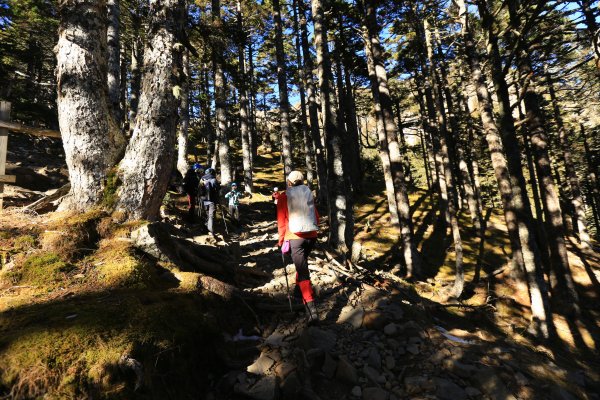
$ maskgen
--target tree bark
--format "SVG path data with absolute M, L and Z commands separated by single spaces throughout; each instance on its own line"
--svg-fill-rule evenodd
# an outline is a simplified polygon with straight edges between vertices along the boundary
M 128 136 L 130 137 L 133 133 L 136 122 L 141 86 L 141 80 L 142 72 L 140 68 L 143 62 L 143 46 L 140 38 L 141 22 L 141 17 L 136 11 L 132 12 L 133 37 L 132 42 L 131 65 L 131 88 L 129 110 L 129 129 Z
M 299 26 L 299 21 L 298 17 L 299 11 L 298 0 L 293 0 L 293 22 L 295 38 L 295 46 L 297 65 L 299 77 L 298 87 L 300 96 L 300 108 L 301 114 L 302 136 L 304 144 L 305 156 L 306 174 L 308 185 L 312 188 L 315 177 L 314 175 L 315 171 L 314 161 L 315 159 L 314 148 L 309 131 L 309 125 L 307 119 L 307 109 L 305 88 L 306 84 L 306 78 L 304 68 L 304 61 L 302 55 L 301 36 Z
M 232 174 L 230 158 L 230 149 L 227 131 L 226 98 L 226 81 L 223 67 L 224 69 L 224 43 L 213 47 L 214 90 L 215 96 L 216 132 L 216 143 L 217 151 L 215 151 L 220 167 L 221 183 L 226 184 L 230 183 L 232 179 Z M 224 34 L 223 29 L 223 23 L 221 15 L 221 9 L 220 0 L 212 0 L 212 19 L 213 26 L 220 35 Z M 214 169 L 217 167 L 215 158 L 211 165 Z
M 530 77 L 530 82 L 521 90 L 525 90 L 523 100 L 525 105 L 527 126 L 531 136 L 531 142 L 538 174 L 540 191 L 546 219 L 545 229 L 551 254 L 552 267 L 556 274 L 560 286 L 558 296 L 566 296 L 568 307 L 575 315 L 579 314 L 578 296 L 570 270 L 563 229 L 563 220 L 557 192 L 551 170 L 551 162 L 548 152 L 548 142 L 544 127 L 544 122 L 540 102 L 539 95 L 535 90 L 536 78 L 531 66 L 531 60 L 528 54 L 528 44 L 525 37 L 521 36 L 517 39 L 521 42 L 521 49 L 517 54 L 517 67 L 521 77 Z M 516 30 L 520 26 L 521 21 L 517 14 L 520 2 L 516 0 L 507 1 L 511 27 Z
M 190 90 L 189 77 L 189 55 L 187 51 L 183 53 L 183 76 L 181 89 L 180 124 L 177 137 L 177 169 L 184 177 L 188 169 L 187 155 L 188 151 L 188 132 L 190 116 L 189 109 Z
M 119 127 L 122 120 L 122 110 L 120 106 L 120 70 L 121 72 L 120 63 L 120 0 L 107 0 L 108 19 L 107 32 L 108 64 L 108 71 L 107 75 L 108 85 L 109 108 L 114 119 Z
M 592 152 L 589 145 L 584 125 L 580 123 L 580 132 L 583 138 L 585 157 L 588 171 L 587 176 L 587 180 L 590 190 L 589 189 L 591 201 L 596 228 L 596 235 L 600 238 L 600 181 L 598 178 L 597 170 L 592 157 Z
M 275 44 L 277 68 L 277 73 L 279 96 L 279 109 L 282 151 L 282 155 L 284 167 L 284 174 L 286 178 L 293 169 L 293 164 L 291 144 L 291 134 L 289 108 L 286 65 L 283 41 L 283 33 L 280 0 L 272 0 L 275 29 Z
M 546 285 L 540 268 L 536 265 L 534 255 L 529 245 L 528 230 L 523 221 L 519 221 L 514 207 L 512 186 L 506 159 L 503 152 L 503 148 L 498 127 L 494 118 L 492 101 L 485 78 L 482 72 L 469 24 L 467 10 L 464 0 L 458 0 L 466 58 L 471 70 L 471 79 L 477 94 L 480 116 L 489 150 L 491 155 L 491 159 L 501 198 L 514 261 L 519 268 L 525 268 L 530 297 L 532 318 L 533 325 L 532 330 L 542 338 L 549 338 L 549 332 L 548 325 L 551 321 L 546 294 Z
M 174 154 L 179 98 L 175 95 L 181 79 L 182 71 L 182 48 L 177 39 L 183 37 L 183 29 L 185 18 L 185 9 L 183 0 L 150 0 L 150 19 L 147 32 L 147 44 L 144 54 L 144 71 L 138 116 L 133 134 L 119 168 L 122 184 L 118 192 L 119 198 L 117 208 L 125 212 L 129 219 L 156 219 L 165 194 L 172 169 Z
M 322 0 L 312 0 L 312 10 L 314 25 L 314 39 L 317 58 L 317 65 L 324 132 L 327 145 L 327 175 L 329 222 L 330 226 L 329 243 L 341 253 L 346 254 L 352 248 L 353 236 L 353 207 L 351 193 L 345 182 L 344 172 L 342 133 L 343 127 L 338 117 L 334 91 L 332 83 L 333 79 L 327 43 L 327 29 Z
M 587 227 L 584 205 L 580 187 L 579 180 L 576 173 L 576 169 L 572 158 L 571 149 L 567 137 L 567 133 L 561 116 L 560 109 L 551 76 L 547 74 L 546 79 L 551 99 L 554 114 L 554 118 L 558 128 L 559 140 L 562 150 L 566 174 L 570 189 L 569 196 L 572 208 L 574 212 L 573 219 L 577 225 L 573 229 L 577 232 L 579 241 L 585 250 L 589 249 L 591 245 Z
M 248 193 L 253 193 L 253 179 L 252 152 L 250 143 L 249 114 L 247 85 L 246 84 L 247 79 L 245 63 L 245 51 L 246 35 L 243 24 L 243 15 L 241 2 L 238 0 L 237 4 L 238 18 L 238 27 L 240 38 L 238 45 L 239 74 L 238 85 L 240 103 L 240 130 L 242 146 L 242 157 L 244 176 L 244 190 Z
M 408 195 L 404 173 L 403 161 L 398 142 L 398 129 L 394 120 L 393 105 L 389 92 L 387 75 L 382 47 L 379 40 L 380 29 L 377 19 L 377 9 L 373 0 L 366 0 L 364 4 L 365 18 L 363 28 L 363 33 L 371 83 L 371 88 L 377 117 L 385 135 L 385 140 L 380 144 L 386 146 L 388 151 L 392 178 L 400 229 L 403 257 L 407 276 L 419 275 L 421 264 L 420 256 L 414 243 Z
M 314 67 L 308 39 L 306 12 L 307 12 L 305 0 L 298 0 L 300 19 L 300 31 L 304 69 L 303 74 L 305 79 L 304 84 L 306 88 L 310 127 L 310 133 L 314 149 L 315 159 L 315 164 L 318 180 L 319 198 L 322 202 L 326 202 L 328 194 L 327 183 L 327 168 L 325 160 L 325 154 L 321 138 L 319 123 L 317 97 L 317 93 L 313 76 L 313 71 Z
M 101 201 L 107 173 L 113 158 L 107 149 L 111 149 L 112 143 L 108 100 L 106 52 L 106 26 L 105 22 L 106 2 L 102 0 L 79 0 L 60 3 L 59 10 L 60 18 L 58 43 L 56 47 L 57 65 L 57 103 L 59 124 L 62 136 L 71 187 L 69 194 L 61 204 L 60 209 L 84 211 Z
M 446 198 L 440 203 L 444 203 L 445 207 L 444 211 L 446 219 L 450 226 L 455 248 L 455 263 L 456 273 L 454 286 L 451 293 L 457 298 L 461 296 L 464 288 L 464 276 L 463 253 L 462 241 L 457 218 L 456 200 L 450 156 L 447 143 L 447 133 L 443 111 L 444 106 L 440 97 L 441 91 L 439 87 L 439 80 L 436 75 L 431 38 L 431 34 L 428 22 L 425 18 L 423 23 L 429 68 L 428 74 L 431 80 L 434 96 L 438 130 L 438 135 L 434 136 L 434 147 L 437 147 L 439 169 L 443 174 L 440 178 L 440 187 L 445 182 L 446 192 Z

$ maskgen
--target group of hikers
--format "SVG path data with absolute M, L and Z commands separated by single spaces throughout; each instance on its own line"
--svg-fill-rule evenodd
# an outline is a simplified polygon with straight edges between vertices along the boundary
M 308 258 L 316 243 L 319 227 L 319 216 L 312 192 L 308 186 L 304 184 L 304 175 L 299 171 L 292 171 L 286 178 L 287 188 L 284 192 L 274 188 L 271 196 L 276 207 L 276 214 L 278 230 L 278 244 L 281 249 L 284 265 L 286 265 L 286 257 L 290 256 L 296 270 L 296 285 L 292 293 L 301 298 L 304 305 L 309 323 L 315 323 L 318 319 L 317 310 L 315 302 L 315 294 L 310 279 L 308 264 Z M 200 211 L 206 213 L 206 226 L 209 234 L 214 235 L 214 220 L 216 208 L 219 203 L 221 187 L 213 168 L 204 169 L 201 164 L 195 163 L 189 169 L 183 178 L 182 185 L 188 199 L 188 220 L 193 221 L 196 213 L 196 204 L 200 207 Z M 230 216 L 239 223 L 239 200 L 249 194 L 244 191 L 239 191 L 237 184 L 233 182 L 224 197 L 228 200 L 228 208 Z M 288 286 L 288 298 L 291 292 Z

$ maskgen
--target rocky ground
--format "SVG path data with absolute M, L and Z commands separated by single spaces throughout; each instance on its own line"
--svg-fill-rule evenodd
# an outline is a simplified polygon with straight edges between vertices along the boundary
M 262 213 L 253 212 L 247 215 L 248 229 L 239 238 L 243 266 L 261 271 L 240 283 L 246 293 L 275 299 L 278 305 L 257 303 L 257 326 L 248 332 L 241 331 L 227 337 L 226 361 L 231 370 L 222 377 L 209 399 L 353 399 L 376 400 L 411 399 L 598 399 L 600 391 L 599 373 L 564 357 L 565 353 L 553 353 L 547 348 L 517 341 L 494 328 L 494 311 L 492 307 L 469 308 L 460 304 L 443 305 L 429 301 L 417 294 L 411 285 L 382 271 L 368 271 L 356 266 L 348 268 L 333 260 L 322 242 L 311 258 L 310 265 L 313 280 L 319 294 L 319 323 L 308 327 L 299 299 L 293 299 L 294 312 L 290 312 L 286 296 L 285 276 L 276 242 L 276 225 L 264 218 L 270 211 L 266 205 Z M 287 267 L 289 284 L 294 282 L 293 264 Z

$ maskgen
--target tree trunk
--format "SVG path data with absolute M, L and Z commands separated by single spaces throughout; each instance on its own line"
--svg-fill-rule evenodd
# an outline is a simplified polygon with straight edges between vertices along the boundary
M 324 132 L 327 145 L 327 174 L 329 221 L 330 228 L 329 243 L 341 253 L 346 254 L 352 248 L 353 236 L 353 205 L 350 191 L 346 184 L 344 177 L 344 172 L 342 133 L 343 127 L 337 115 L 335 96 L 332 84 L 333 80 L 327 42 L 327 31 L 324 8 L 321 0 L 312 0 L 312 10 L 314 25 L 314 39 L 317 58 L 317 65 Z
M 551 75 L 547 74 L 546 79 L 551 99 L 554 114 L 554 118 L 558 128 L 559 138 L 564 160 L 565 170 L 570 189 L 570 199 L 572 208 L 574 212 L 573 219 L 576 225 L 574 230 L 577 232 L 579 241 L 585 250 L 590 249 L 590 238 L 587 229 L 586 219 L 583 200 L 580 187 L 579 180 L 576 173 L 576 169 L 572 158 L 571 149 L 567 139 L 567 133 L 560 113 L 560 109 L 554 88 Z
M 240 41 L 238 45 L 239 73 L 238 86 L 240 103 L 240 130 L 242 145 L 242 156 L 244 176 L 244 188 L 246 192 L 253 193 L 253 167 L 251 163 L 252 159 L 250 142 L 249 115 L 248 105 L 247 78 L 245 64 L 245 52 L 246 34 L 243 25 L 243 15 L 241 2 L 238 0 L 237 6 L 238 12 L 238 26 L 240 37 Z
M 284 54 L 283 33 L 281 11 L 279 0 L 273 0 L 272 3 L 274 16 L 275 32 L 275 44 L 277 68 L 277 72 L 279 95 L 279 110 L 282 148 L 282 155 L 283 161 L 285 178 L 293 169 L 293 164 L 291 144 L 291 135 L 288 92 L 285 53 Z
M 130 137 L 133 133 L 136 122 L 141 86 L 141 77 L 142 75 L 141 66 L 143 62 L 143 46 L 140 38 L 141 22 L 141 17 L 136 12 L 132 12 L 133 36 L 132 42 L 131 65 L 131 84 L 130 93 L 129 128 L 128 136 Z
M 597 169 L 592 158 L 592 154 L 587 138 L 584 125 L 580 123 L 580 132 L 583 138 L 585 157 L 588 171 L 587 176 L 587 181 L 590 188 L 589 192 L 590 192 L 591 201 L 596 229 L 596 236 L 600 237 L 600 182 L 597 176 Z
M 232 178 L 232 174 L 230 158 L 230 149 L 227 131 L 226 98 L 226 81 L 224 71 L 224 43 L 217 46 L 213 47 L 214 91 L 215 95 L 216 131 L 216 148 L 215 155 L 218 156 L 218 162 L 220 166 L 221 183 L 225 185 L 231 182 Z M 221 9 L 220 0 L 212 0 L 212 20 L 213 26 L 219 34 L 223 34 L 223 23 L 221 15 Z M 216 160 L 213 159 L 212 166 L 216 168 Z
M 106 2 L 101 0 L 78 0 L 67 2 L 62 2 L 59 8 L 60 19 L 58 43 L 56 47 L 57 65 L 57 103 L 59 124 L 63 142 L 71 187 L 69 194 L 61 204 L 60 209 L 84 211 L 101 201 L 107 173 L 111 165 L 112 158 L 109 150 L 112 145 L 107 93 L 106 36 L 106 26 L 105 22 Z
M 441 91 L 438 85 L 439 80 L 436 75 L 431 38 L 431 34 L 428 22 L 425 18 L 423 25 L 425 36 L 425 41 L 427 48 L 427 54 L 429 61 L 429 69 L 428 73 L 432 83 L 436 108 L 437 124 L 439 130 L 433 141 L 439 155 L 438 167 L 443 173 L 443 180 L 440 176 L 440 183 L 445 181 L 446 191 L 445 207 L 444 211 L 446 219 L 450 226 L 455 248 L 455 258 L 456 274 L 455 281 L 452 293 L 456 298 L 461 297 L 464 285 L 463 247 L 457 217 L 456 200 L 450 156 L 447 143 L 447 133 L 443 111 L 444 106 L 440 97 Z
M 177 160 L 176 164 L 178 170 L 184 177 L 188 169 L 187 155 L 188 151 L 188 132 L 190 116 L 189 109 L 190 89 L 190 85 L 189 81 L 190 77 L 189 68 L 189 55 L 187 51 L 183 55 L 183 76 L 181 90 L 180 121 L 180 125 L 177 137 Z
M 122 120 L 122 111 L 120 105 L 120 51 L 120 7 L 119 0 L 107 0 L 108 18 L 107 33 L 108 67 L 107 79 L 108 81 L 108 92 L 109 108 L 114 119 L 119 127 Z
M 305 85 L 306 81 L 304 70 L 304 65 L 302 56 L 301 41 L 299 26 L 298 13 L 299 13 L 298 0 L 293 0 L 293 20 L 295 39 L 295 47 L 297 64 L 299 79 L 298 87 L 300 96 L 300 100 L 302 135 L 305 153 L 306 175 L 308 184 L 311 189 L 314 183 L 314 173 L 315 169 L 314 164 L 315 157 L 313 144 L 310 136 L 307 118 Z
M 533 324 L 531 328 L 534 333 L 545 339 L 549 338 L 552 321 L 547 296 L 546 284 L 542 274 L 540 255 L 536 248 L 535 239 L 531 226 L 531 210 L 528 204 L 524 210 L 522 197 L 524 181 L 522 172 L 512 117 L 510 113 L 510 104 L 506 83 L 503 79 L 501 63 L 498 57 L 496 38 L 493 33 L 492 21 L 485 4 L 478 2 L 479 11 L 483 20 L 483 24 L 488 33 L 488 42 L 492 50 L 489 55 L 499 102 L 499 111 L 500 130 L 493 120 L 491 97 L 481 71 L 469 31 L 468 30 L 470 47 L 467 47 L 474 81 L 476 85 L 478 98 L 482 112 L 482 118 L 495 172 L 505 211 L 505 217 L 513 249 L 513 253 L 517 266 L 524 266 L 530 294 L 532 318 Z M 517 177 L 512 176 L 510 157 L 505 161 L 502 151 L 502 144 L 498 135 L 499 131 L 503 133 L 504 145 L 510 144 L 511 151 L 506 151 L 512 158 L 512 166 L 516 169 Z M 514 236 L 515 224 L 519 237 L 519 244 Z M 463 5 L 460 13 L 466 18 L 466 9 Z
M 317 97 L 317 93 L 313 77 L 313 71 L 314 67 L 310 50 L 308 38 L 305 0 L 298 0 L 300 16 L 300 31 L 304 69 L 303 74 L 305 79 L 304 83 L 307 93 L 307 100 L 309 112 L 310 132 L 315 155 L 315 163 L 318 181 L 319 197 L 322 202 L 326 202 L 328 194 L 327 181 L 327 168 L 325 160 L 325 154 L 322 143 L 319 123 Z
M 525 105 L 527 126 L 531 136 L 531 142 L 539 180 L 540 190 L 546 220 L 545 229 L 550 249 L 552 266 L 561 287 L 557 293 L 560 296 L 566 296 L 568 307 L 575 315 L 579 314 L 578 296 L 570 270 L 563 230 L 563 222 L 562 213 L 551 170 L 551 162 L 548 152 L 548 142 L 544 127 L 543 117 L 538 93 L 534 90 L 535 76 L 531 66 L 531 60 L 527 53 L 528 45 L 524 37 L 518 37 L 522 45 L 521 51 L 517 53 L 517 66 L 521 77 L 528 77 L 532 79 L 524 89 L 523 101 Z M 510 25 L 517 30 L 521 22 L 516 13 L 520 3 L 515 0 L 510 0 L 507 2 L 510 19 Z
M 122 184 L 118 192 L 119 198 L 117 208 L 124 211 L 130 219 L 145 219 L 152 220 L 157 217 L 166 191 L 173 164 L 179 101 L 174 92 L 174 87 L 179 85 L 182 73 L 182 52 L 177 39 L 182 37 L 185 18 L 185 9 L 183 0 L 150 0 L 150 19 L 147 32 L 147 44 L 144 54 L 144 71 L 138 116 L 133 134 L 124 157 L 119 166 Z
M 387 146 L 390 161 L 390 165 L 401 234 L 402 250 L 407 276 L 420 275 L 421 260 L 413 240 L 412 223 L 410 213 L 410 207 L 404 173 L 403 161 L 398 142 L 398 130 L 394 119 L 393 106 L 388 87 L 388 82 L 383 51 L 379 38 L 380 30 L 376 14 L 377 10 L 373 0 L 366 0 L 364 4 L 365 8 L 365 16 L 363 32 L 372 91 L 376 113 L 381 122 L 385 135 L 385 140 L 382 144 Z

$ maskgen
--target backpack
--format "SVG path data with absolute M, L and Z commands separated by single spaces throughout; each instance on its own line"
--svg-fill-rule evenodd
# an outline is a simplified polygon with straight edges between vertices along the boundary
M 216 202 L 218 201 L 220 185 L 216 179 L 202 179 L 200 186 L 200 195 L 205 201 Z

